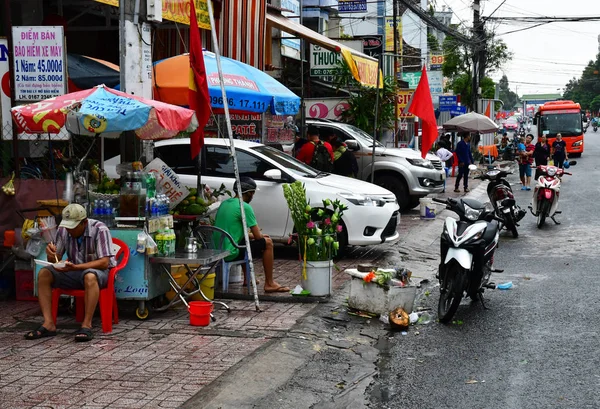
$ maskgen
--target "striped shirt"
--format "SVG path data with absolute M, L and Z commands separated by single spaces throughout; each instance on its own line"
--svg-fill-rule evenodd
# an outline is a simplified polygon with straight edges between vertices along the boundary
M 60 260 L 66 249 L 68 260 L 74 264 L 81 264 L 97 260 L 104 257 L 110 257 L 109 262 L 109 268 L 116 267 L 116 261 L 112 251 L 112 239 L 108 227 L 103 223 L 97 220 L 87 218 L 88 222 L 85 230 L 81 238 L 81 245 L 78 239 L 71 236 L 64 227 L 59 227 L 57 233 L 56 244 L 57 254 Z

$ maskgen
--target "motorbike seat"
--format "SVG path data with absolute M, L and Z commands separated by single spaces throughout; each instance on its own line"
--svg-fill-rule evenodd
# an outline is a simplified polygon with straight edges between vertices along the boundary
M 498 231 L 499 227 L 498 222 L 494 220 L 495 221 L 488 222 L 488 224 L 486 228 L 482 237 L 486 244 L 487 244 L 491 243 L 494 239 Z

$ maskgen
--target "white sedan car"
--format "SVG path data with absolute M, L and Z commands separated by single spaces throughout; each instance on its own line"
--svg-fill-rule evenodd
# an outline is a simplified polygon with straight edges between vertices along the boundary
M 254 197 L 252 203 L 258 223 L 264 233 L 269 235 L 274 241 L 287 243 L 294 230 L 294 226 L 288 206 L 283 194 L 282 184 L 299 180 L 305 184 L 308 199 L 312 205 L 317 207 L 325 199 L 341 199 L 348 207 L 342 219 L 345 228 L 346 236 L 341 238 L 342 243 L 361 246 L 377 244 L 398 239 L 397 225 L 400 219 L 399 207 L 393 193 L 379 186 L 355 179 L 319 172 L 281 151 L 258 143 L 236 140 L 235 145 L 240 175 L 253 178 L 260 189 Z M 224 184 L 231 190 L 235 180 L 234 175 L 233 160 L 228 147 L 229 141 L 225 139 L 205 138 L 206 157 L 201 170 L 201 182 L 213 188 L 217 188 Z M 155 157 L 160 158 L 177 173 L 182 183 L 190 188 L 197 186 L 197 163 L 190 158 L 189 138 L 182 138 L 155 142 Z M 105 168 L 109 177 L 117 177 L 115 169 L 121 158 L 116 156 L 105 163 Z

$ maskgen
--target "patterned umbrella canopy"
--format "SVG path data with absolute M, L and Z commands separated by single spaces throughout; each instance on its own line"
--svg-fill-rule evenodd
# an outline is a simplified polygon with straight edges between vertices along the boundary
M 90 89 L 68 94 L 31 104 L 14 107 L 11 111 L 13 119 L 20 131 L 31 134 L 42 133 L 59 133 L 64 126 L 72 134 L 85 135 L 102 134 L 106 136 L 119 136 L 122 131 L 134 131 L 139 138 L 149 140 L 168 139 L 183 131 L 192 132 L 198 127 L 195 112 L 185 108 L 124 93 L 101 85 Z

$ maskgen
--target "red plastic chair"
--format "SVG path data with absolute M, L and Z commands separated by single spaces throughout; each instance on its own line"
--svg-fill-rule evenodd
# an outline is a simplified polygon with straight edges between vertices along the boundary
M 100 290 L 99 301 L 100 312 L 102 324 L 102 329 L 104 333 L 111 332 L 113 322 L 118 325 L 118 309 L 114 287 L 114 283 L 117 272 L 125 267 L 128 261 L 130 253 L 127 245 L 119 239 L 113 238 L 113 243 L 121 247 L 115 257 L 118 262 L 117 266 L 112 268 L 109 272 L 109 277 L 107 287 Z M 76 321 L 79 322 L 83 321 L 84 315 L 84 300 L 85 290 L 72 290 L 56 288 L 52 290 L 52 313 L 54 322 L 57 322 L 58 309 L 59 299 L 62 294 L 64 294 L 76 297 Z

